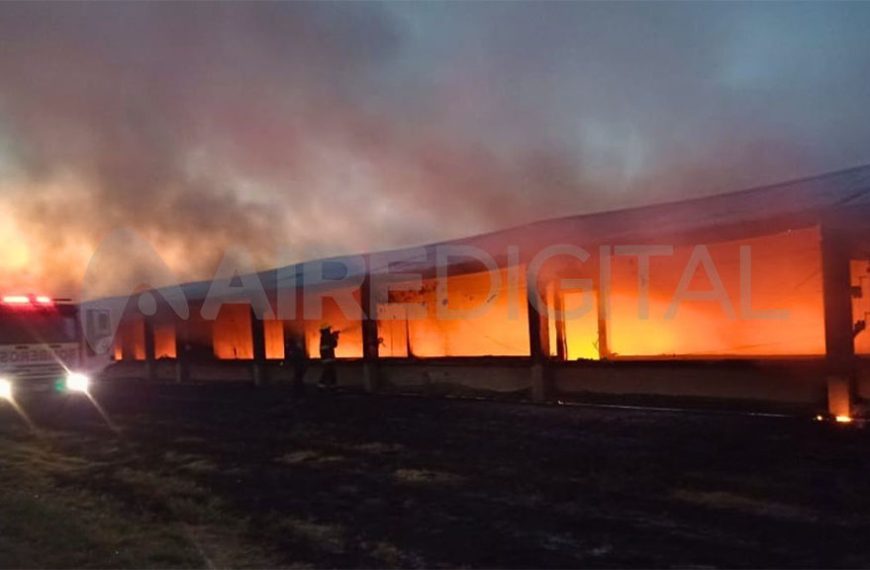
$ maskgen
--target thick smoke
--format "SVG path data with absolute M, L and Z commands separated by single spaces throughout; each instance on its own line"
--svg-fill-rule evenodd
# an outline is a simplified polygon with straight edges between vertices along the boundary
M 153 245 L 180 280 L 208 277 L 227 249 L 246 248 L 260 266 L 457 237 L 547 217 L 732 189 L 856 164 L 870 158 L 870 129 L 861 118 L 867 95 L 869 5 L 716 5 L 244 3 L 8 3 L 0 7 L 0 247 L 3 291 L 13 287 L 75 294 L 91 253 L 117 229 L 131 230 Z M 120 256 L 103 292 L 135 268 L 136 253 Z

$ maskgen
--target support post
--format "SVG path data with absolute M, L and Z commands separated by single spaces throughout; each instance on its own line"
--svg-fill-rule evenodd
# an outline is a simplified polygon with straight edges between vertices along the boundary
M 120 334 L 121 352 L 121 358 L 125 361 L 136 361 L 137 350 L 136 341 L 137 339 L 134 326 L 135 322 L 131 321 L 129 317 L 125 319 L 122 314 L 118 332 Z
M 855 389 L 855 358 L 851 293 L 850 255 L 847 239 L 843 234 L 823 225 L 821 232 L 824 314 L 828 407 L 829 413 L 835 416 L 850 416 Z
M 598 351 L 600 360 L 607 360 L 610 356 L 610 352 L 608 338 L 608 330 L 607 299 L 606 295 L 599 289 L 596 295 L 597 317 L 598 341 Z
M 155 335 L 153 317 L 145 316 L 143 320 L 144 336 L 145 368 L 145 375 L 148 382 L 156 382 L 156 362 Z
M 175 324 L 176 354 L 175 381 L 180 384 L 188 382 L 190 378 L 190 358 L 188 342 L 188 322 L 181 320 L 176 320 Z
M 363 341 L 363 380 L 365 391 L 372 393 L 377 392 L 379 385 L 379 371 L 378 367 L 379 355 L 379 345 L 377 315 L 377 300 L 373 296 L 370 274 L 367 274 L 360 288 L 361 305 L 363 310 L 362 320 L 361 324 Z
M 612 273 L 611 266 L 611 248 L 608 246 L 603 246 L 599 249 L 600 253 L 599 266 L 599 285 L 596 291 L 597 323 L 598 327 L 598 344 L 599 360 L 607 360 L 611 355 L 609 344 L 608 329 L 608 325 L 610 314 L 610 302 L 611 280 Z
M 546 315 L 539 311 L 540 305 L 543 301 L 536 276 L 527 276 L 527 296 L 528 318 L 529 346 L 531 365 L 531 377 L 532 399 L 536 401 L 545 401 L 549 396 L 550 389 L 549 382 L 550 371 L 547 362 L 549 355 L 549 328 Z
M 267 382 L 266 363 L 265 330 L 264 323 L 258 316 L 253 307 L 250 310 L 250 323 L 252 336 L 253 348 L 252 377 L 255 386 L 259 386 Z
M 564 296 L 561 291 L 557 290 L 554 293 L 554 299 L 553 316 L 555 320 L 556 343 L 557 359 L 565 362 L 568 358 L 566 330 Z

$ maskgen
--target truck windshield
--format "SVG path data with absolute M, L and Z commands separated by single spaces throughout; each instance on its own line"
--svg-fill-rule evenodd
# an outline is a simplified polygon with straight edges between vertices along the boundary
M 75 316 L 59 310 L 0 310 L 0 344 L 52 344 L 76 342 L 76 321 Z

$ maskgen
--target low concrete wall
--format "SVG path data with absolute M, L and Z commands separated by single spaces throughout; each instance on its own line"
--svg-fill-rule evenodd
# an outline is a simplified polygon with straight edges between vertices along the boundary
M 634 361 L 571 363 L 561 364 L 553 369 L 553 388 L 557 394 L 568 396 L 584 392 L 625 395 L 653 395 L 710 398 L 803 404 L 824 404 L 826 396 L 826 384 L 822 360 L 801 360 L 717 361 Z
M 193 383 L 208 382 L 253 382 L 253 366 L 251 361 L 237 360 L 226 360 L 224 361 L 194 362 L 189 365 L 188 381 Z M 101 377 L 109 381 L 144 380 L 146 375 L 146 364 L 142 361 L 120 361 L 112 364 L 101 373 Z M 362 362 L 350 360 L 337 363 L 339 385 L 348 387 L 362 386 Z M 290 383 L 293 379 L 292 367 L 284 366 L 280 361 L 268 361 L 265 367 L 268 381 L 276 383 Z M 156 361 L 155 377 L 158 382 L 176 382 L 176 364 L 174 360 L 165 359 Z M 304 378 L 306 383 L 315 383 L 320 379 L 321 367 L 318 361 L 310 361 Z
M 729 360 L 640 360 L 553 362 L 547 368 L 551 399 L 581 399 L 586 395 L 683 397 L 796 405 L 823 406 L 826 400 L 826 383 L 823 360 L 819 358 L 801 359 Z M 447 358 L 414 360 L 382 359 L 377 364 L 378 387 L 385 392 L 419 392 L 432 393 L 467 392 L 531 396 L 531 363 L 525 358 Z M 253 380 L 251 361 L 222 361 L 190 364 L 190 382 L 249 382 Z M 339 386 L 364 388 L 364 364 L 359 360 L 343 360 L 337 364 Z M 104 376 L 110 379 L 143 378 L 145 374 L 144 362 L 120 362 L 109 367 Z M 289 383 L 293 376 L 292 369 L 273 360 L 266 365 L 266 378 L 269 383 Z M 870 397 L 870 361 L 861 360 L 857 393 L 863 397 Z M 158 382 L 174 382 L 176 377 L 174 360 L 161 360 L 156 365 Z M 305 383 L 318 382 L 322 368 L 317 360 L 311 360 L 306 368 Z
M 378 368 L 378 378 L 383 388 L 399 390 L 410 389 L 421 389 L 425 391 L 445 391 L 452 386 L 480 392 L 507 393 L 527 391 L 531 386 L 529 363 L 524 359 L 500 358 L 491 359 L 445 359 L 412 361 L 388 360 L 380 362 Z

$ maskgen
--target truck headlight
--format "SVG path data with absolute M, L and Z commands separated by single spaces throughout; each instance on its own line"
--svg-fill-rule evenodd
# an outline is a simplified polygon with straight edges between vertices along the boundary
M 5 378 L 0 378 L 0 399 L 8 400 L 12 400 L 13 394 L 13 387 L 11 381 Z
M 74 392 L 81 392 L 86 393 L 89 389 L 91 381 L 87 375 L 75 372 L 72 372 L 67 375 L 65 382 L 66 390 Z

